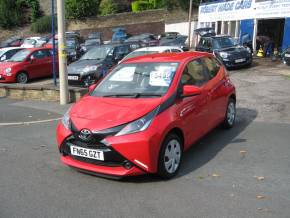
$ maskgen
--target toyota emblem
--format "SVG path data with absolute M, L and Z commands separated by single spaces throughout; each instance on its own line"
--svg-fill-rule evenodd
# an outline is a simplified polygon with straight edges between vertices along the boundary
M 86 129 L 82 129 L 79 134 L 79 138 L 85 141 L 88 141 L 91 137 L 92 134 L 90 130 Z

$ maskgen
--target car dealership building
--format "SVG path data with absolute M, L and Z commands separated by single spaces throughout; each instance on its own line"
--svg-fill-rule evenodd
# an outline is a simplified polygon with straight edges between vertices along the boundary
M 253 43 L 253 48 L 256 49 L 256 36 L 267 36 L 275 43 L 275 47 L 283 49 L 290 47 L 290 0 L 234 0 L 232 1 L 216 1 L 208 3 L 201 3 L 199 7 L 199 15 L 198 17 L 199 27 L 214 27 L 217 34 L 227 34 L 240 39 L 247 34 Z

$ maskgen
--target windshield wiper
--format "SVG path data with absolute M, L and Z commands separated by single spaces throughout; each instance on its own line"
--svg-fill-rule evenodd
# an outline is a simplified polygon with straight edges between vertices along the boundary
M 121 94 L 114 94 L 104 95 L 101 97 L 130 97 L 134 98 L 145 97 L 159 97 L 163 96 L 161 94 L 149 93 L 123 93 Z

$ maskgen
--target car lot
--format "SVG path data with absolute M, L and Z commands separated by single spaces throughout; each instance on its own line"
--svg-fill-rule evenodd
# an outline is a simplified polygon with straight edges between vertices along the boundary
M 53 103 L 16 101 L 7 99 L 0 99 L 0 212 L 0 217 L 289 217 L 290 191 L 290 158 L 289 146 L 290 118 L 290 81 L 289 76 L 277 74 L 277 72 L 288 74 L 286 66 L 275 66 L 271 63 L 254 64 L 252 68 L 230 71 L 231 78 L 237 87 L 238 115 L 236 127 L 229 131 L 225 131 L 220 128 L 214 130 L 187 152 L 179 173 L 177 177 L 169 181 L 162 181 L 155 177 L 149 176 L 130 178 L 120 181 L 110 180 L 79 173 L 61 164 L 55 140 L 55 128 L 59 117 L 68 109 Z M 17 124 L 8 126 L 12 122 Z

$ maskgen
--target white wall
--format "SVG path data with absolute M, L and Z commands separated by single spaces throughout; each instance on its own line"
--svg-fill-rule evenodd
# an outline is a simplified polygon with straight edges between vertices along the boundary
M 181 22 L 181 23 L 165 24 L 165 32 L 179 32 L 180 34 L 188 36 L 188 22 Z M 193 30 L 196 29 L 197 25 L 197 21 L 193 21 L 191 25 L 192 29 L 192 34 L 193 32 Z

